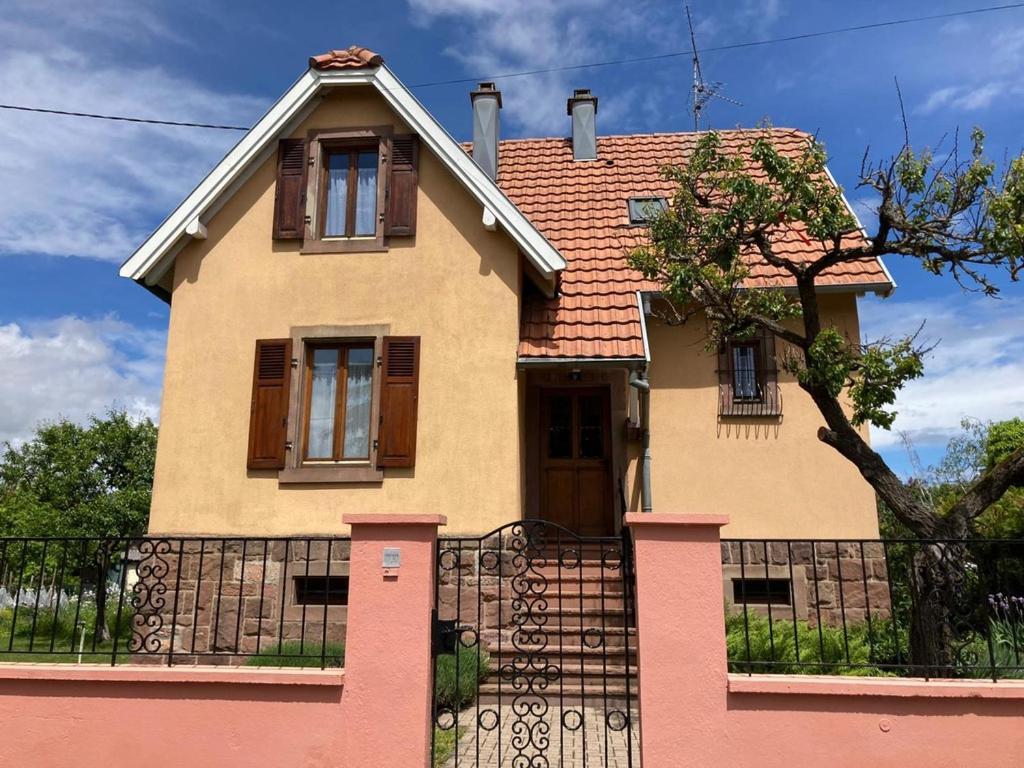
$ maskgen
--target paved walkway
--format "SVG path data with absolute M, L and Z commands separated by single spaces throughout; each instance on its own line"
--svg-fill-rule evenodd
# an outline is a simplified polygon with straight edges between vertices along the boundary
M 606 712 L 603 706 L 565 707 L 563 712 L 554 702 L 543 716 L 531 714 L 518 716 L 511 705 L 503 703 L 500 708 L 495 704 L 474 705 L 461 713 L 459 719 L 460 736 L 456 753 L 444 764 L 444 768 L 515 768 L 520 765 L 541 766 L 548 768 L 640 768 L 638 729 L 639 715 L 634 708 L 629 728 L 624 727 L 623 714 L 616 704 L 609 704 L 608 713 L 612 728 L 605 727 Z M 632 763 L 627 757 L 631 741 Z

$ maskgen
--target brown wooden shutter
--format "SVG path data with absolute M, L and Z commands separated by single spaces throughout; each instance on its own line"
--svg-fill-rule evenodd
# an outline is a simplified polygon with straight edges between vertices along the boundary
M 728 414 L 731 409 L 733 398 L 732 363 L 732 346 L 728 343 L 719 344 L 717 369 L 718 377 L 719 399 L 719 413 L 723 415 Z
M 291 339 L 269 339 L 256 341 L 247 466 L 251 469 L 283 469 L 285 465 L 290 384 L 292 343 Z
M 377 456 L 377 467 L 413 467 L 415 462 L 420 345 L 420 337 L 389 336 L 383 338 L 383 346 L 380 415 Z
M 273 231 L 273 238 L 278 239 L 303 239 L 305 225 L 306 142 L 302 139 L 281 139 L 279 143 Z
M 387 197 L 387 211 L 385 221 L 385 236 L 410 236 L 415 234 L 417 200 L 419 143 L 416 135 L 395 135 L 392 140 L 390 175 Z

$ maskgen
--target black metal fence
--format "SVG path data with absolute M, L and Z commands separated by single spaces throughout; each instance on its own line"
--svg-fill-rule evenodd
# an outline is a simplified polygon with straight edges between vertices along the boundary
M 0 661 L 40 661 L 82 663 L 249 664 L 259 666 L 343 666 L 348 591 L 349 539 L 342 538 L 207 538 L 149 537 L 128 539 L 18 538 L 0 539 Z
M 933 678 L 1024 678 L 1024 540 L 730 540 L 722 541 L 722 551 L 728 657 L 731 671 L 749 673 L 888 675 Z

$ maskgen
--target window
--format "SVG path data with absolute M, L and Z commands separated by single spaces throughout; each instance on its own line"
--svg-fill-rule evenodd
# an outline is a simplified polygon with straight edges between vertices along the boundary
M 290 338 L 256 340 L 247 465 L 248 470 L 277 470 L 279 483 L 382 483 L 385 468 L 414 468 L 418 409 L 420 342 L 419 336 L 392 336 L 385 325 L 319 326 L 292 327 Z
M 342 606 L 347 605 L 349 590 L 349 576 L 294 576 L 294 601 L 295 605 Z
M 275 192 L 273 238 L 280 241 L 301 240 L 300 253 L 336 253 L 386 251 L 392 237 L 414 237 L 416 233 L 419 143 L 417 135 L 394 134 L 392 126 L 310 130 L 305 139 L 284 138 L 279 141 L 277 177 Z
M 663 197 L 633 197 L 628 199 L 628 208 L 630 223 L 633 225 L 644 225 L 667 209 L 667 199 Z
M 760 382 L 760 368 L 759 359 L 760 345 L 756 343 L 731 344 L 733 392 L 735 400 L 760 400 L 762 389 Z
M 368 461 L 370 457 L 370 423 L 374 354 L 374 346 L 370 343 L 308 344 L 306 359 L 305 405 L 306 423 L 303 460 L 313 462 Z
M 790 580 L 785 578 L 734 578 L 732 582 L 733 586 L 733 603 L 737 605 L 749 604 L 754 605 L 790 605 L 791 599 Z
M 374 148 L 335 149 L 328 151 L 325 164 L 326 177 L 323 182 L 322 238 L 354 237 L 374 237 L 377 231 L 378 169 L 378 150 Z
M 723 345 L 719 352 L 719 416 L 775 417 L 781 415 L 781 395 L 778 385 L 775 355 L 774 337 L 769 333 L 762 333 L 750 339 L 738 340 Z

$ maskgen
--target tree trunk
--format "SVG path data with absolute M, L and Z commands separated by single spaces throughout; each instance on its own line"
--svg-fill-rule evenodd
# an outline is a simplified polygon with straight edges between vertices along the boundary
M 106 613 L 107 603 L 107 574 L 110 563 L 110 555 L 106 543 L 101 543 L 95 554 L 96 580 L 96 590 L 95 594 L 96 606 L 96 617 L 94 631 L 94 636 L 97 642 L 109 642 L 112 638 L 107 623 Z
M 910 640 L 911 663 L 917 667 L 916 672 L 931 677 L 953 677 L 957 675 L 956 628 L 963 596 L 963 576 L 967 567 L 967 552 L 962 544 L 923 544 L 911 555 L 910 572 L 911 607 Z

